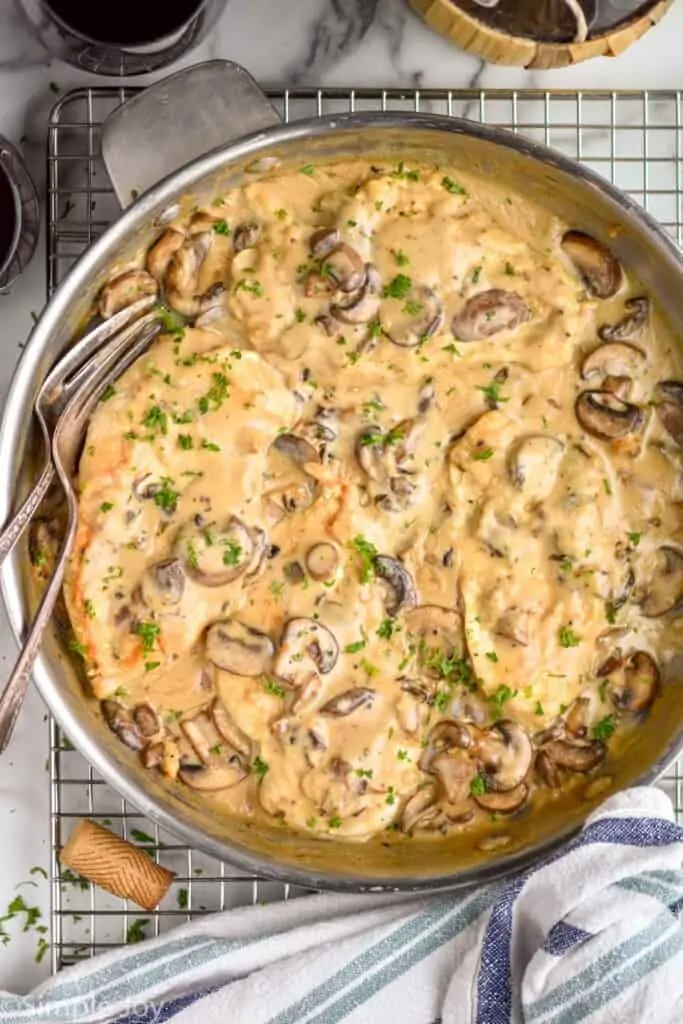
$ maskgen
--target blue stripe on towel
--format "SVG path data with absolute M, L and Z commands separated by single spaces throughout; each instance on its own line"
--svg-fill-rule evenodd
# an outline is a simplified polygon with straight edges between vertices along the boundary
M 158 1004 L 150 1004 L 124 1017 L 117 1018 L 112 1024 L 164 1024 L 193 1003 L 208 995 L 217 989 L 207 989 L 192 994 L 174 999 L 168 1003 Z
M 582 929 L 563 921 L 559 921 L 551 929 L 542 948 L 546 952 L 555 956 L 561 956 L 577 945 L 592 937 L 592 934 Z
M 476 1024 L 509 1024 L 512 1012 L 511 955 L 512 922 L 515 902 L 525 883 L 534 873 L 572 853 L 579 848 L 594 843 L 608 843 L 641 847 L 660 847 L 683 842 L 683 828 L 663 819 L 614 817 L 594 821 L 588 826 L 565 847 L 553 854 L 540 865 L 529 869 L 511 882 L 492 912 L 485 933 L 478 975 L 477 992 L 478 1002 Z

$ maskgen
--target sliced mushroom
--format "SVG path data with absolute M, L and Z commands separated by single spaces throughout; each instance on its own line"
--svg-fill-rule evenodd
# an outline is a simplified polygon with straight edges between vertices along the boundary
M 142 735 L 130 712 L 121 704 L 113 700 L 102 700 L 101 709 L 108 726 L 129 749 L 139 752 L 145 745 L 145 740 Z
M 536 770 L 548 787 L 552 789 L 557 789 L 561 787 L 561 781 L 558 768 L 545 749 L 540 749 L 537 754 L 535 762 Z
M 193 748 L 202 763 L 208 764 L 216 754 L 221 743 L 221 738 L 212 720 L 205 711 L 201 711 L 190 719 L 184 719 L 180 724 L 181 731 Z
M 584 380 L 596 375 L 614 377 L 637 378 L 642 372 L 647 359 L 646 355 L 642 350 L 635 346 L 622 341 L 614 341 L 602 345 L 591 352 L 583 361 L 581 365 L 581 375 Z
M 217 730 L 226 742 L 242 755 L 248 761 L 252 760 L 253 745 L 250 739 L 236 723 L 219 698 L 215 698 L 210 710 L 211 718 Z
M 588 717 L 590 709 L 590 700 L 586 697 L 579 697 L 574 701 L 569 710 L 566 717 L 565 724 L 567 732 L 573 736 L 578 738 L 582 738 L 586 736 L 588 729 Z
M 669 613 L 678 614 L 683 610 L 683 553 L 676 548 L 664 544 L 657 551 L 657 564 L 648 583 L 646 592 L 641 604 L 642 614 L 649 618 L 656 618 Z
M 452 332 L 457 339 L 463 342 L 469 342 L 486 339 L 504 330 L 513 330 L 532 316 L 529 308 L 517 293 L 500 289 L 490 289 L 472 296 L 455 316 L 452 322 Z
M 164 742 L 157 742 L 148 744 L 141 753 L 141 759 L 143 766 L 147 769 L 155 768 L 160 766 L 165 754 L 165 747 Z
M 331 672 L 338 660 L 339 648 L 336 638 L 330 630 L 320 622 L 310 618 L 301 617 L 288 620 L 286 625 L 274 667 L 275 673 L 282 679 L 294 685 L 301 684 L 314 670 L 323 675 Z
M 475 773 L 474 767 L 465 754 L 460 750 L 438 753 L 431 764 L 430 771 L 436 775 L 445 793 L 447 799 L 451 804 L 458 805 L 469 799 L 471 782 Z
M 492 792 L 474 796 L 476 803 L 484 809 L 492 813 L 511 814 L 518 810 L 526 803 L 530 791 L 528 785 L 524 781 L 513 789 L 503 792 Z
M 622 270 L 619 262 L 609 248 L 590 235 L 580 231 L 570 230 L 562 237 L 561 248 L 579 274 L 589 294 L 602 299 L 610 298 L 618 291 L 622 280 Z
M 315 447 L 321 460 L 326 451 L 327 446 L 336 440 L 337 435 L 334 429 L 327 425 L 316 420 L 302 422 L 297 428 L 298 435 Z M 324 410 L 318 410 L 318 415 L 321 415 Z
M 532 746 L 528 735 L 519 723 L 511 720 L 501 720 L 490 727 L 484 735 L 476 740 L 476 756 L 481 765 L 488 789 L 497 792 L 503 792 L 514 789 L 523 781 L 529 769 L 532 759 Z
M 621 320 L 614 324 L 601 326 L 598 332 L 599 337 L 606 342 L 619 342 L 636 339 L 641 336 L 649 318 L 650 310 L 650 301 L 646 296 L 630 298 L 625 303 L 625 309 L 629 311 Z
M 378 315 L 380 304 L 379 296 L 366 284 L 346 297 L 331 304 L 329 313 L 339 322 L 351 325 L 365 324 Z
M 158 283 L 152 275 L 142 270 L 130 270 L 115 277 L 104 286 L 99 296 L 98 307 L 101 316 L 106 319 L 137 301 L 147 296 L 155 297 L 158 293 Z
M 399 320 L 385 328 L 385 332 L 392 342 L 401 347 L 414 347 L 432 337 L 442 327 L 444 316 L 442 302 L 434 290 L 425 286 L 413 288 L 413 297 L 410 303 L 405 307 L 409 319 Z
M 177 558 L 171 558 L 155 564 L 148 569 L 143 578 L 141 588 L 143 601 L 152 609 L 159 607 L 170 607 L 178 605 L 182 599 L 185 587 L 185 575 L 181 561 Z
M 582 773 L 589 772 L 604 760 L 607 749 L 604 743 L 599 740 L 580 742 L 571 742 L 561 739 L 555 739 L 546 744 L 542 749 L 556 767 L 563 768 L 572 772 Z
M 415 607 L 417 603 L 417 594 L 414 583 L 410 574 L 403 564 L 395 558 L 389 556 L 379 555 L 374 560 L 374 573 L 384 582 L 387 595 L 385 602 L 386 612 L 393 617 L 402 611 L 407 611 Z
M 336 248 L 340 241 L 340 234 L 337 228 L 322 228 L 314 232 L 309 241 L 309 248 L 312 255 L 319 259 L 327 256 Z
M 254 579 L 261 571 L 266 559 L 268 547 L 267 538 L 265 531 L 258 527 L 252 527 L 250 533 L 253 550 L 250 563 L 245 573 L 245 579 Z
M 173 228 L 167 228 L 148 251 L 146 261 L 146 270 L 159 281 L 162 280 L 174 255 L 184 243 L 186 239 L 184 232 Z
M 251 562 L 254 548 L 251 533 L 245 524 L 233 515 L 221 529 L 215 529 L 210 526 L 203 528 L 192 526 L 181 531 L 175 545 L 178 557 L 182 559 L 185 573 L 202 586 L 215 587 L 224 585 L 236 579 L 245 572 Z
M 438 786 L 431 781 L 428 785 L 422 786 L 411 796 L 404 806 L 401 816 L 401 828 L 404 833 L 410 833 L 419 826 L 426 813 L 431 810 L 436 802 L 438 794 Z
M 195 320 L 195 326 L 201 328 L 225 316 L 228 310 L 228 300 L 229 294 L 223 282 L 216 282 L 199 297 L 198 304 L 198 314 Z
M 361 708 L 372 706 L 376 697 L 376 693 L 373 689 L 365 687 L 354 687 L 333 697 L 320 708 L 320 714 L 335 717 L 346 717 Z
M 161 724 L 158 716 L 149 704 L 138 704 L 133 711 L 133 719 L 139 731 L 144 738 L 149 738 L 157 734 L 161 728 Z
M 566 449 L 565 445 L 560 439 L 550 435 L 537 434 L 526 437 L 517 444 L 510 454 L 508 462 L 509 475 L 514 485 L 519 488 L 528 499 L 536 501 L 542 500 L 548 496 L 555 486 L 560 465 Z
M 656 407 L 657 414 L 663 426 L 678 445 L 683 447 L 683 383 L 669 380 L 658 383 L 656 396 L 658 400 Z
M 636 651 L 627 658 L 618 674 L 610 674 L 611 689 L 610 696 L 616 708 L 627 713 L 639 713 L 649 708 L 660 690 L 660 674 L 657 665 L 650 655 L 643 651 Z
M 213 792 L 222 790 L 235 786 L 246 778 L 249 772 L 237 754 L 233 754 L 223 758 L 217 756 L 207 765 L 193 763 L 183 765 L 178 772 L 178 778 L 189 787 L 200 792 Z
M 366 279 L 366 269 L 363 259 L 355 249 L 345 243 L 341 243 L 328 253 L 325 259 L 324 267 L 327 276 L 331 278 L 340 290 L 346 293 L 355 292 L 363 287 Z
M 636 405 L 624 401 L 608 391 L 603 390 L 583 391 L 578 397 L 575 404 L 575 413 L 580 426 L 590 434 L 602 440 L 608 441 L 622 439 L 639 431 L 643 427 L 644 417 L 642 410 Z
M 320 461 L 320 455 L 318 450 L 307 440 L 292 433 L 284 433 L 277 436 L 272 443 L 272 447 L 284 455 L 290 458 L 303 467 L 308 463 L 315 463 Z
M 268 635 L 235 619 L 217 621 L 207 631 L 205 645 L 206 658 L 219 668 L 237 675 L 247 677 L 257 677 L 269 671 L 274 652 L 274 645 Z
M 514 644 L 524 647 L 529 645 L 533 620 L 532 611 L 514 606 L 505 611 L 498 619 L 493 630 L 495 634 L 509 640 Z
M 280 521 L 287 515 L 308 509 L 316 501 L 317 490 L 309 481 L 294 483 L 270 491 L 263 495 L 263 505 L 271 523 L 275 524 Z
M 355 445 L 355 455 L 360 466 L 369 477 L 378 482 L 384 480 L 386 476 L 386 469 L 383 463 L 383 445 L 384 433 L 381 427 L 371 424 L 364 427 L 358 435 Z
M 240 252 L 255 245 L 259 239 L 261 231 L 260 226 L 254 222 L 244 222 L 235 228 L 233 236 L 233 244 L 235 252 Z
M 443 719 L 432 728 L 427 738 L 427 745 L 420 759 L 419 766 L 424 771 L 431 771 L 434 760 L 439 754 L 455 750 L 469 750 L 472 745 L 472 733 L 466 724 L 456 719 Z
M 212 237 L 211 232 L 203 232 L 187 240 L 174 254 L 168 266 L 164 279 L 164 289 L 169 304 L 180 314 L 189 318 L 195 317 L 200 311 L 201 297 L 197 295 L 200 269 L 211 245 Z
M 461 614 L 455 609 L 434 605 L 421 605 L 408 612 L 405 621 L 405 627 L 408 634 L 419 637 L 421 654 L 429 660 L 429 656 L 437 652 L 445 658 L 451 659 L 454 655 L 461 656 L 463 648 L 463 623 Z
M 339 565 L 339 553 L 336 546 L 329 542 L 320 542 L 310 547 L 306 555 L 306 567 L 312 579 L 328 582 L 335 578 Z

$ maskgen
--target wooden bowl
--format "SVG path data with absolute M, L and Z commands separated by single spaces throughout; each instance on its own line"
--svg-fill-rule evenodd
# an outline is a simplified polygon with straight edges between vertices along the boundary
M 582 42 L 548 42 L 511 34 L 489 25 L 484 21 L 459 8 L 453 0 L 409 0 L 412 7 L 432 27 L 461 48 L 492 63 L 545 69 L 569 66 L 596 56 L 618 56 L 661 19 L 674 0 L 658 0 L 644 13 L 640 12 L 604 34 L 597 35 Z M 482 19 L 488 9 L 482 6 Z

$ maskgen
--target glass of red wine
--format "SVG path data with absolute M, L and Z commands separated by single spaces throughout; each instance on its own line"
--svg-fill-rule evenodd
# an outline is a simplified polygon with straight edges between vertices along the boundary
M 29 261 L 35 251 L 39 230 L 39 205 L 35 188 L 20 154 L 4 137 L 0 136 L 0 294 L 7 291 Z
M 86 70 L 104 75 L 127 76 L 150 72 L 171 64 L 200 42 L 215 24 L 229 0 L 165 0 L 161 3 L 118 0 L 112 3 L 88 0 L 17 0 L 38 39 L 53 56 Z

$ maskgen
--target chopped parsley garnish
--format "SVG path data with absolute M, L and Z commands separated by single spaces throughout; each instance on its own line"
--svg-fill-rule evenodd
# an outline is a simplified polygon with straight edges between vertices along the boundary
M 83 606 L 86 616 L 91 619 L 95 617 L 96 614 L 94 605 L 92 599 L 85 599 Z
M 406 762 L 410 760 L 409 755 L 407 750 L 403 749 L 399 749 L 397 752 L 397 759 L 402 762 Z
M 381 336 L 384 330 L 382 324 L 378 321 L 370 321 L 368 324 L 368 339 L 375 340 Z
M 109 384 L 103 391 L 100 397 L 100 402 L 105 402 L 111 399 L 116 393 L 116 389 L 113 384 Z
M 448 352 L 456 356 L 461 356 L 461 353 L 457 347 L 454 343 L 450 343 L 442 347 L 442 351 Z
M 401 267 L 407 266 L 410 261 L 407 255 L 401 250 L 396 250 L 392 249 L 391 252 L 397 265 Z
M 488 699 L 493 706 L 494 711 L 494 715 L 501 716 L 503 706 L 517 694 L 518 690 L 513 690 L 505 684 L 500 684 L 492 695 Z
M 386 804 L 393 806 L 396 801 L 395 791 L 393 786 L 389 786 L 387 791 Z
M 384 436 L 380 430 L 374 431 L 366 431 L 360 440 L 361 447 L 373 447 L 382 444 L 384 440 Z
M 128 928 L 126 936 L 126 943 L 133 944 L 145 940 L 147 937 L 144 930 L 150 919 L 136 919 Z
M 627 536 L 630 543 L 633 547 L 637 547 L 639 544 L 642 537 L 642 532 L 628 532 Z
M 516 272 L 514 266 L 510 262 L 506 262 L 505 267 L 505 274 L 508 276 L 515 276 Z
M 479 265 L 474 267 L 471 275 L 471 280 L 473 284 L 477 284 L 480 278 L 483 267 Z
M 371 678 L 377 675 L 379 671 L 378 668 L 364 658 L 360 660 L 360 666 L 367 675 Z
M 361 583 L 367 583 L 373 578 L 375 561 L 379 554 L 378 550 L 372 543 L 368 541 L 361 535 L 358 535 L 349 542 L 349 547 L 358 555 L 361 560 L 362 565 L 361 572 Z
M 379 397 L 375 396 L 363 404 L 363 413 L 365 417 L 370 417 L 373 412 L 381 412 L 385 410 L 385 406 Z
M 177 896 L 177 901 L 179 909 L 183 910 L 187 909 L 188 905 L 188 888 L 179 888 Z
M 315 828 L 317 823 L 317 819 L 315 817 L 311 816 L 306 821 L 306 825 L 309 829 L 313 829 Z
M 558 631 L 558 640 L 561 647 L 566 648 L 571 648 L 576 647 L 581 643 L 581 638 L 568 626 L 562 626 Z
M 500 394 L 500 390 L 503 386 L 503 382 L 495 379 L 489 385 L 483 386 L 477 386 L 477 390 L 481 391 L 494 405 L 497 405 L 504 402 L 508 402 L 509 398 L 505 397 Z
M 299 168 L 299 172 L 305 175 L 309 176 L 313 175 L 315 169 L 313 165 L 309 164 L 303 166 Z
M 241 545 L 231 540 L 225 541 L 226 549 L 223 554 L 222 560 L 225 565 L 230 566 L 236 566 L 239 564 L 243 551 Z
M 356 777 L 370 779 L 373 777 L 373 769 L 365 769 L 359 768 L 355 770 Z
M 130 834 L 135 841 L 144 844 L 148 844 L 155 845 L 155 839 L 143 831 L 133 828 Z
M 603 479 L 603 484 L 605 492 L 608 496 L 612 496 L 613 493 L 610 481 L 606 478 Z
M 193 569 L 198 569 L 199 564 L 198 556 L 195 544 L 191 541 L 187 542 L 186 557 L 188 566 Z
M 493 651 L 488 651 L 485 655 L 491 662 L 496 663 L 499 661 L 498 655 Z
M 405 274 L 398 274 L 383 289 L 382 294 L 384 298 L 391 298 L 404 299 L 412 287 L 412 279 Z
M 162 410 L 160 406 L 156 405 L 148 410 L 141 421 L 142 425 L 150 429 L 155 430 L 164 435 L 167 435 L 167 425 L 168 421 L 167 414 Z
M 481 774 L 477 774 L 471 781 L 470 786 L 470 793 L 474 796 L 482 796 L 486 794 L 487 790 L 485 779 Z
M 259 298 L 263 296 L 263 288 L 260 282 L 255 280 L 251 281 L 245 278 L 241 278 L 235 286 L 235 292 L 244 291 Z
M 224 219 L 220 219 L 214 223 L 212 229 L 215 234 L 224 236 L 228 236 L 231 234 L 231 230 L 226 220 Z
M 338 816 L 332 816 L 328 821 L 328 829 L 337 829 L 341 827 L 342 823 L 342 819 Z
M 275 211 L 275 215 L 278 220 L 283 221 L 287 218 L 287 212 L 284 208 L 280 208 Z
M 441 183 L 442 187 L 451 194 L 466 195 L 466 190 L 462 186 L 449 176 L 443 176 Z
M 228 390 L 229 380 L 222 372 L 212 372 L 212 378 L 213 382 L 212 386 L 205 395 L 198 400 L 198 406 L 200 413 L 205 414 L 210 411 L 215 411 L 219 409 L 228 396 Z
M 36 567 L 39 567 L 46 564 L 47 559 L 46 554 L 43 548 L 39 547 L 31 550 L 30 555 L 31 564 Z
M 611 713 L 597 722 L 593 728 L 593 736 L 597 739 L 603 741 L 608 740 L 616 730 L 617 725 Z
M 160 633 L 160 628 L 158 624 L 151 622 L 139 621 L 134 627 L 133 632 L 141 638 L 143 652 L 150 652 L 154 647 Z
M 194 444 L 193 440 L 192 435 L 188 434 L 184 434 L 180 433 L 177 438 L 177 443 L 180 448 L 184 450 L 188 450 L 192 449 Z
M 419 170 L 413 169 L 405 169 L 404 161 L 400 161 L 397 165 L 395 169 L 391 172 L 391 176 L 397 179 L 404 180 L 408 180 L 416 182 L 420 180 Z
M 605 605 L 605 615 L 607 622 L 611 625 L 616 622 L 617 614 L 617 609 L 613 602 L 607 602 Z
M 296 308 L 294 312 L 295 320 L 298 323 L 303 323 L 306 319 L 306 315 L 304 311 L 300 308 Z
M 226 200 L 222 197 L 216 197 L 212 202 L 212 206 L 218 208 L 222 207 L 222 206 L 226 205 Z
M 220 452 L 220 446 L 217 444 L 206 439 L 203 439 L 201 445 L 202 449 L 214 452 Z
M 423 308 L 423 304 L 412 300 L 408 300 L 403 307 L 403 311 L 407 314 L 411 316 L 415 316 L 421 312 Z
M 114 508 L 114 503 L 105 501 L 101 503 L 100 508 L 100 512 L 104 514 L 108 513 L 110 511 Z
M 157 305 L 156 311 L 162 326 L 163 332 L 169 334 L 173 335 L 180 339 L 184 337 L 185 332 L 184 330 L 185 324 L 182 318 L 174 311 L 163 305 Z
M 357 641 L 350 644 L 346 645 L 344 649 L 345 653 L 355 654 L 363 650 L 366 646 L 366 641 L 365 639 Z
M 256 756 L 252 764 L 252 772 L 260 778 L 265 776 L 269 770 L 269 766 L 266 762 L 262 760 L 260 756 Z
M 167 512 L 174 512 L 176 508 L 179 492 L 175 491 L 172 486 L 173 481 L 169 478 L 162 478 L 161 487 L 155 492 L 153 500 L 158 507 Z
M 271 695 L 282 698 L 285 696 L 285 688 L 274 680 L 267 677 L 264 683 L 264 690 Z
M 146 661 L 144 664 L 144 669 L 146 673 L 154 670 L 160 667 L 161 663 L 160 661 Z
M 87 657 L 88 652 L 86 646 L 78 641 L 74 638 L 69 640 L 68 645 L 69 649 L 78 655 L 85 660 Z
M 540 701 L 537 701 L 535 707 L 534 714 L 538 716 L 544 715 L 544 710 L 542 705 Z
M 396 624 L 394 619 L 390 618 L 385 618 L 380 624 L 375 633 L 382 639 L 390 640 L 396 628 Z
M 494 454 L 494 450 L 490 447 L 481 447 L 476 449 L 472 453 L 472 458 L 477 461 L 485 461 L 491 458 Z

